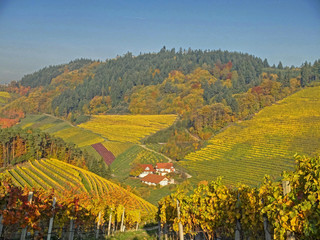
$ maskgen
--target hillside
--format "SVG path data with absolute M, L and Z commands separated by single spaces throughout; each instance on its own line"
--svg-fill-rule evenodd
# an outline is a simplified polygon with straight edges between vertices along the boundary
M 188 154 L 183 161 L 179 163 L 193 175 L 193 181 L 206 180 L 212 180 L 221 175 L 228 184 L 235 184 L 240 182 L 252 185 L 257 185 L 266 173 L 272 176 L 279 176 L 282 170 L 292 169 L 294 165 L 293 157 L 295 153 L 310 155 L 319 154 L 320 140 L 320 87 L 311 87 L 300 91 L 269 107 L 264 108 L 250 120 L 237 123 L 229 127 L 208 141 L 208 146 L 198 151 Z
M 173 124 L 173 123 L 177 117 L 176 115 L 97 115 L 92 117 L 90 121 L 79 125 L 80 128 L 87 129 L 106 138 L 107 140 L 119 142 L 139 143 L 139 140 L 160 130 L 168 127 Z
M 116 198 L 119 204 L 127 198 L 126 208 L 131 209 L 140 209 L 144 215 L 153 213 L 157 210 L 153 205 L 113 183 L 93 173 L 55 159 L 44 159 L 40 160 L 34 160 L 7 170 L 4 173 L 12 178 L 14 184 L 22 187 L 26 186 L 30 188 L 41 188 L 49 190 L 54 187 L 56 194 L 63 195 L 65 189 L 69 189 L 73 188 L 77 189 L 77 192 L 85 192 L 93 196 L 100 198 Z

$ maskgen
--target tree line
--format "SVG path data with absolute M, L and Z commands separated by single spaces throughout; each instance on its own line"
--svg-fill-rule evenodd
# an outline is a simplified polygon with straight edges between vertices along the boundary
M 38 129 L 33 129 L 29 128 L 23 129 L 15 127 L 11 128 L 0 129 L 0 168 L 4 169 L 10 166 L 27 161 L 31 159 L 51 158 L 55 158 L 60 160 L 91 171 L 103 177 L 110 177 L 108 168 L 102 159 L 97 159 L 86 152 L 81 150 L 72 143 L 66 143 L 60 138 L 53 137 L 47 133 L 43 132 Z

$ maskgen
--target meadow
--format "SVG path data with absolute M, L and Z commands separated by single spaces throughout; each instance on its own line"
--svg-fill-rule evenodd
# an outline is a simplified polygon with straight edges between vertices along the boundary
M 302 90 L 279 102 L 269 107 L 265 108 L 258 113 L 250 120 L 238 123 L 225 129 L 225 130 L 211 139 L 206 147 L 196 152 L 188 154 L 180 164 L 190 172 L 193 176 L 192 181 L 195 182 L 202 180 L 212 180 L 221 175 L 227 184 L 232 184 L 243 183 L 251 185 L 257 185 L 263 178 L 265 174 L 273 176 L 279 176 L 283 170 L 291 170 L 294 166 L 294 155 L 297 153 L 301 155 L 314 155 L 320 152 L 320 87 L 314 87 Z

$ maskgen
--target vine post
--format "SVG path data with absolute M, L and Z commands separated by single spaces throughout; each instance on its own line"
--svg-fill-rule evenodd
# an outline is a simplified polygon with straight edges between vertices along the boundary
M 52 231 L 54 216 L 53 216 L 50 218 L 49 225 L 47 239 L 48 240 L 50 240 Z M 54 210 L 56 202 L 56 198 L 54 197 L 53 199 L 52 210 Z
M 120 232 L 124 232 L 124 220 L 125 208 L 123 208 L 122 218 L 121 221 Z
M 101 221 L 101 212 L 100 210 L 98 217 L 97 227 L 96 232 L 96 238 L 97 240 L 99 236 L 99 232 Z
M 3 217 L 1 214 L 0 216 L 0 239 L 1 237 L 3 228 L 2 219 L 3 221 Z
M 291 192 L 291 188 L 290 183 L 289 181 L 282 181 L 283 190 L 283 194 L 284 196 L 290 193 Z M 287 240 L 295 240 L 295 237 L 293 232 L 287 231 Z
M 183 240 L 184 238 L 183 230 L 183 226 L 181 222 L 180 215 L 180 206 L 178 198 L 177 201 L 177 212 L 178 218 L 179 224 L 178 222 L 179 226 L 179 240 Z
M 74 221 L 72 218 L 70 221 L 69 236 L 68 240 L 69 238 L 69 240 L 73 240 L 74 230 Z
M 108 230 L 108 236 L 110 236 L 111 227 L 112 215 L 112 210 L 114 209 L 111 208 L 109 217 Z
M 22 230 L 20 240 L 25 240 L 27 232 L 27 226 Z M 33 193 L 34 192 L 29 192 L 28 195 L 28 201 L 30 205 L 32 203 Z
M 241 226 L 240 221 L 238 218 L 236 221 L 235 239 L 235 240 L 239 240 L 241 239 L 241 235 L 240 230 L 241 232 Z M 240 201 L 240 193 L 238 192 L 237 199 L 238 204 Z
M 158 224 L 158 240 L 161 240 L 161 223 L 159 219 Z

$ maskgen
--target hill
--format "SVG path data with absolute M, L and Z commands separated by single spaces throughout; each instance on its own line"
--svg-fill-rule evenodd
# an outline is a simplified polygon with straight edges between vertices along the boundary
M 63 195 L 65 190 L 68 190 L 72 188 L 77 189 L 77 192 L 85 192 L 98 198 L 116 198 L 120 205 L 123 198 L 129 198 L 125 207 L 129 209 L 138 209 L 142 211 L 144 215 L 152 214 L 156 211 L 156 207 L 130 192 L 107 180 L 93 173 L 58 160 L 54 159 L 43 159 L 39 160 L 34 160 L 7 170 L 3 173 L 12 178 L 14 184 L 22 187 L 26 186 L 30 188 L 41 188 L 49 190 L 54 187 L 56 194 Z
M 139 140 L 162 129 L 169 127 L 174 122 L 177 117 L 176 115 L 95 115 L 87 122 L 79 125 L 80 129 L 81 128 L 87 129 L 95 133 L 100 134 L 107 139 L 113 141 L 120 142 L 124 142 L 139 143 Z
M 300 91 L 271 106 L 264 108 L 250 120 L 237 123 L 229 127 L 208 141 L 208 146 L 198 151 L 189 154 L 179 163 L 194 175 L 193 181 L 206 180 L 214 179 L 221 175 L 228 184 L 235 184 L 240 182 L 252 185 L 259 183 L 265 174 L 275 176 L 279 176 L 281 171 L 291 169 L 294 167 L 293 157 L 295 153 L 310 155 L 319 154 L 320 138 L 320 87 L 311 87 Z

